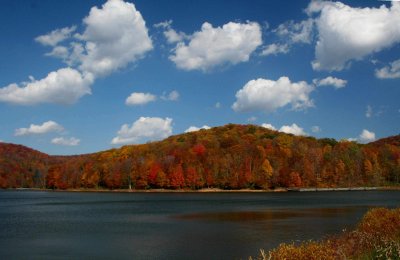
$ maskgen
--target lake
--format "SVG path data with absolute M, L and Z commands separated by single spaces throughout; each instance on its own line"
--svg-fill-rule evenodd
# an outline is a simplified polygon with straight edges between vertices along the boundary
M 111 193 L 77 192 L 14 191 L 0 191 L 0 258 L 5 259 L 25 258 L 34 259 L 68 259 L 85 258 L 108 259 L 112 258 L 125 259 L 244 259 L 258 254 L 260 248 L 270 249 L 283 242 L 313 239 L 319 239 L 329 234 L 339 234 L 344 228 L 351 229 L 369 208 L 378 206 L 393 207 L 400 207 L 400 191 L 305 192 L 269 193 Z

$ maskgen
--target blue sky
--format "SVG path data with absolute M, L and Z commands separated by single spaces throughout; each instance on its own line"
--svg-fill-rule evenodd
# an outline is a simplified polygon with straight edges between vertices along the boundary
M 400 3 L 387 1 L 286 1 L 284 5 L 280 0 L 222 1 L 157 1 L 147 0 L 127 1 L 117 0 L 103 1 L 1 0 L 0 16 L 2 37 L 0 41 L 0 141 L 26 145 L 50 154 L 75 154 L 88 153 L 138 143 L 162 139 L 172 134 L 231 123 L 255 124 L 299 135 L 355 140 L 363 143 L 399 133 L 400 119 Z

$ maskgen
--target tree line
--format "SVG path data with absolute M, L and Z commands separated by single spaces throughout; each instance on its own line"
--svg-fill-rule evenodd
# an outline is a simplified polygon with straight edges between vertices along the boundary
M 22 146 L 9 144 L 0 144 L 0 188 L 39 188 L 62 189 L 97 188 L 114 189 L 193 189 L 210 188 L 233 189 L 272 189 L 280 187 L 344 187 L 396 185 L 400 183 L 400 135 L 379 140 L 366 145 L 348 141 L 338 141 L 329 138 L 317 139 L 310 137 L 295 136 L 252 125 L 230 125 L 173 136 L 161 141 L 138 145 L 132 145 L 92 154 L 72 156 L 50 156 Z

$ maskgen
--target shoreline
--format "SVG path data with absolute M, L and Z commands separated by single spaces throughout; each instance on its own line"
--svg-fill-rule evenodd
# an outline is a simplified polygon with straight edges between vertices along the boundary
M 384 186 L 380 187 L 349 187 L 345 188 L 341 187 L 333 188 L 280 188 L 264 190 L 258 189 L 259 190 L 251 189 L 240 189 L 226 190 L 218 188 L 206 188 L 197 190 L 183 189 L 174 190 L 170 189 L 116 189 L 112 190 L 108 189 L 54 189 L 28 188 L 22 188 L 2 189 L 5 190 L 28 191 L 37 191 L 60 192 L 98 192 L 121 193 L 270 193 L 293 192 L 319 192 L 342 191 L 383 191 L 400 190 L 400 186 Z

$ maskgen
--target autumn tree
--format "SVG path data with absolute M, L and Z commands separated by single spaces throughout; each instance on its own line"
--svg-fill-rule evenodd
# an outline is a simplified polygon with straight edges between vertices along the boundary
M 271 181 L 273 174 L 273 169 L 268 159 L 265 159 L 262 165 L 260 174 L 256 176 L 256 180 L 255 181 L 256 187 L 267 189 L 271 187 Z
M 288 186 L 291 187 L 295 187 L 297 188 L 302 186 L 302 180 L 298 172 L 291 172 L 289 177 L 289 181 Z
M 20 145 L 0 143 L 0 188 L 32 187 L 61 189 L 68 188 L 107 188 L 111 189 L 132 188 L 140 189 L 157 188 L 181 189 L 185 188 L 198 189 L 203 187 L 229 189 L 290 187 L 337 187 L 395 185 L 400 184 L 400 135 L 381 139 L 365 145 L 343 140 L 339 142 L 333 139 L 316 139 L 312 137 L 302 137 L 283 133 L 252 125 L 230 125 L 173 136 L 161 141 L 138 145 L 131 145 L 92 154 L 67 156 L 50 156 Z
M 183 187 L 184 187 L 185 183 L 184 175 L 182 165 L 180 164 L 178 164 L 169 175 L 169 186 L 174 189 L 179 189 Z

